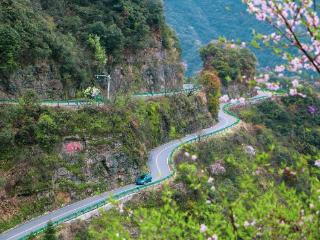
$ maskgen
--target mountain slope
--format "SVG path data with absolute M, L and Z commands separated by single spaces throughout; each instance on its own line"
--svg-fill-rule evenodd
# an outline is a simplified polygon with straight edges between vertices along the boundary
M 249 42 L 251 39 L 251 35 L 252 29 L 256 29 L 259 32 L 267 32 L 271 30 L 265 25 L 259 22 L 252 16 L 247 13 L 245 7 L 240 0 L 165 0 L 165 12 L 168 23 L 175 29 L 180 40 L 183 53 L 183 58 L 188 66 L 187 75 L 190 75 L 201 69 L 201 60 L 198 51 L 199 47 L 206 44 L 213 39 L 216 39 L 220 36 L 224 36 L 229 40 L 234 39 Z M 275 59 L 271 52 L 267 51 L 257 50 L 255 52 L 262 67 L 268 66 L 274 64 Z
M 164 21 L 162 5 L 160 1 L 133 1 L 125 0 L 95 1 L 79 0 L 75 1 L 65 0 L 2 0 L 0 6 L 0 97 L 4 97 L 20 95 L 27 89 L 34 89 L 43 97 L 48 98 L 75 97 L 77 92 L 90 85 L 99 85 L 95 81 L 94 75 L 103 72 L 110 72 L 112 79 L 111 92 L 135 90 L 157 90 L 165 88 L 174 88 L 182 86 L 182 69 L 180 65 L 180 53 L 176 37 Z M 104 87 L 105 82 L 101 82 L 99 87 Z

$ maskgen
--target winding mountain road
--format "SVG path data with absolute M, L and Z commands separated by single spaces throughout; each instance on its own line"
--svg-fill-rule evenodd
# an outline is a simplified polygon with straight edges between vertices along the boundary
M 222 104 L 220 107 L 217 124 L 200 132 L 188 135 L 183 138 L 169 142 L 154 149 L 150 153 L 148 163 L 149 168 L 154 181 L 146 186 L 140 187 L 133 184 L 122 187 L 112 191 L 103 193 L 103 194 L 82 200 L 41 216 L 33 219 L 30 221 L 20 225 L 1 234 L 0 235 L 0 240 L 5 240 L 26 239 L 27 236 L 33 233 L 37 233 L 44 230 L 48 222 L 52 222 L 58 224 L 69 221 L 84 214 L 94 210 L 107 204 L 110 197 L 119 199 L 131 194 L 141 191 L 141 190 L 154 185 L 159 184 L 173 175 L 173 170 L 170 165 L 170 159 L 175 151 L 184 144 L 201 137 L 209 137 L 235 125 L 239 122 L 238 118 L 230 114 L 226 109 L 226 104 Z M 255 97 L 249 100 L 253 103 L 270 97 L 270 93 L 261 92 Z

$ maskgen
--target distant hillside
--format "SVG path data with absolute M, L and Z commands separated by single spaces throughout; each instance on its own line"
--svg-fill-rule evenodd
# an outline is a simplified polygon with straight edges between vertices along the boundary
M 180 63 L 180 52 L 176 37 L 164 21 L 162 4 L 160 0 L 155 1 L 143 0 L 138 1 L 122 0 L 96 1 L 80 0 L 0 0 L 0 97 L 10 97 L 20 95 L 27 89 L 35 89 L 43 98 L 50 98 L 73 97 L 84 88 L 95 83 L 95 74 L 103 72 L 110 72 L 113 81 L 111 85 L 112 93 L 125 90 L 145 91 L 158 90 L 165 88 L 175 88 L 182 85 L 183 72 Z M 105 83 L 100 83 L 102 88 Z
M 271 31 L 268 27 L 258 21 L 246 11 L 245 5 L 239 0 L 165 0 L 165 12 L 167 20 L 177 33 L 180 40 L 183 54 L 183 59 L 188 65 L 187 75 L 190 75 L 201 69 L 201 60 L 198 51 L 199 47 L 220 36 L 224 36 L 228 39 L 238 39 L 249 42 L 251 39 L 251 32 L 253 28 L 260 32 Z M 270 51 L 255 50 L 259 62 L 261 67 L 273 65 L 275 57 Z

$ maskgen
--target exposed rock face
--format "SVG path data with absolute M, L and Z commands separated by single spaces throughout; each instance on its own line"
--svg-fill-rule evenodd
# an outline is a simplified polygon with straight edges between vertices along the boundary
M 32 89 L 38 93 L 41 97 L 46 98 L 50 98 L 59 95 L 63 92 L 63 86 L 60 80 L 60 76 L 57 67 L 53 64 L 44 62 L 35 65 L 31 65 L 21 68 L 12 74 L 9 78 L 9 89 L 4 89 L 0 87 L 0 95 L 10 97 L 23 95 L 25 91 Z
M 128 54 L 126 57 L 126 61 L 125 65 L 116 66 L 111 73 L 112 80 L 111 89 L 112 92 L 120 90 L 128 89 L 134 84 L 138 85 L 139 91 L 157 91 L 169 89 L 178 89 L 183 87 L 183 67 L 180 61 L 180 54 L 177 49 L 173 48 L 168 50 L 163 47 L 161 41 L 155 38 L 153 41 L 153 48 L 147 49 L 136 54 Z
M 125 63 L 115 66 L 111 72 L 111 95 L 116 95 L 117 92 L 125 92 L 135 87 L 136 91 L 144 92 L 145 91 L 157 91 L 169 89 L 180 89 L 183 85 L 183 67 L 180 61 L 180 53 L 175 49 L 164 49 L 161 42 L 154 40 L 154 47 L 135 54 L 127 53 Z M 0 86 L 0 97 L 6 98 L 11 97 L 20 96 L 28 90 L 33 90 L 37 92 L 41 98 L 62 98 L 65 94 L 65 90 L 57 67 L 54 63 L 45 62 L 34 65 L 30 65 L 20 69 L 12 74 L 9 79 L 9 90 Z M 77 89 L 68 89 L 68 95 L 75 96 Z M 102 88 L 106 91 L 106 87 L 105 83 L 99 83 Z
M 138 54 L 139 55 L 128 55 L 125 65 L 121 65 L 117 66 L 112 70 L 111 75 L 112 80 L 111 85 L 111 94 L 114 95 L 120 91 L 125 91 L 132 88 L 133 85 L 138 86 L 138 91 L 158 91 L 168 89 L 180 89 L 183 85 L 183 68 L 178 58 L 174 56 L 174 54 L 158 46 L 160 48 L 153 48 Z M 47 65 L 45 62 L 40 65 L 32 65 L 19 70 L 10 76 L 9 81 L 9 89 L 5 89 L 0 86 L 0 97 L 6 98 L 11 97 L 20 96 L 28 90 L 34 90 L 43 98 L 61 98 L 64 94 L 64 88 L 62 84 L 61 79 L 55 65 Z M 68 94 L 74 96 L 76 92 L 75 88 L 72 90 L 68 89 Z M 106 86 L 100 85 L 106 91 Z

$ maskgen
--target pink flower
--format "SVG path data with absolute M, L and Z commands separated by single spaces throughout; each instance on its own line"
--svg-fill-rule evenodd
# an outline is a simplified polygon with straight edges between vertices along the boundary
M 277 43 L 278 42 L 281 40 L 281 36 L 276 34 L 277 33 L 273 33 L 270 35 L 270 39 Z
M 232 104 L 236 104 L 238 101 L 238 99 L 231 99 L 230 102 Z
M 316 160 L 314 164 L 316 167 L 320 168 L 320 159 L 318 160 Z
M 239 103 L 243 105 L 243 104 L 247 103 L 246 102 L 245 98 L 241 97 L 240 99 L 239 97 Z
M 272 91 L 276 91 L 280 89 L 280 88 L 279 84 L 275 83 L 267 83 L 266 85 L 267 89 L 268 89 Z
M 284 65 L 280 65 L 275 67 L 275 72 L 279 73 L 284 71 L 285 70 L 285 66 Z
M 212 175 L 216 175 L 223 174 L 227 171 L 226 170 L 224 166 L 222 161 L 217 161 L 209 167 L 209 170 Z
M 289 95 L 292 96 L 296 96 L 298 94 L 297 89 L 293 88 L 295 89 L 290 89 L 289 91 Z
M 218 237 L 215 233 L 214 235 L 208 238 L 207 240 L 218 240 Z
M 292 84 L 293 88 L 296 88 L 300 86 L 299 81 L 296 79 L 292 81 Z
M 226 103 L 230 101 L 228 100 L 230 100 L 228 95 L 223 95 L 223 96 L 219 98 L 221 99 L 219 99 L 221 103 Z
M 317 71 L 320 67 L 320 55 L 318 62 L 317 57 L 320 52 L 320 47 L 319 40 L 315 37 L 319 32 L 320 19 L 318 15 L 318 11 L 313 8 L 313 4 L 317 1 L 308 0 L 296 1 L 272 0 L 243 0 L 247 6 L 248 12 L 255 15 L 258 20 L 266 22 L 274 28 L 275 32 L 267 36 L 261 36 L 261 40 L 265 43 L 270 42 L 270 44 L 281 50 L 285 48 L 284 50 L 294 47 L 300 51 L 297 56 L 292 58 L 285 53 L 284 58 L 289 61 L 289 66 L 287 69 L 294 72 L 297 72 L 303 69 Z M 304 37 L 297 40 L 296 36 L 302 33 Z M 278 68 L 275 72 L 283 72 L 282 68 Z
M 203 233 L 207 231 L 208 229 L 206 225 L 205 224 L 201 224 L 200 227 L 200 233 Z

